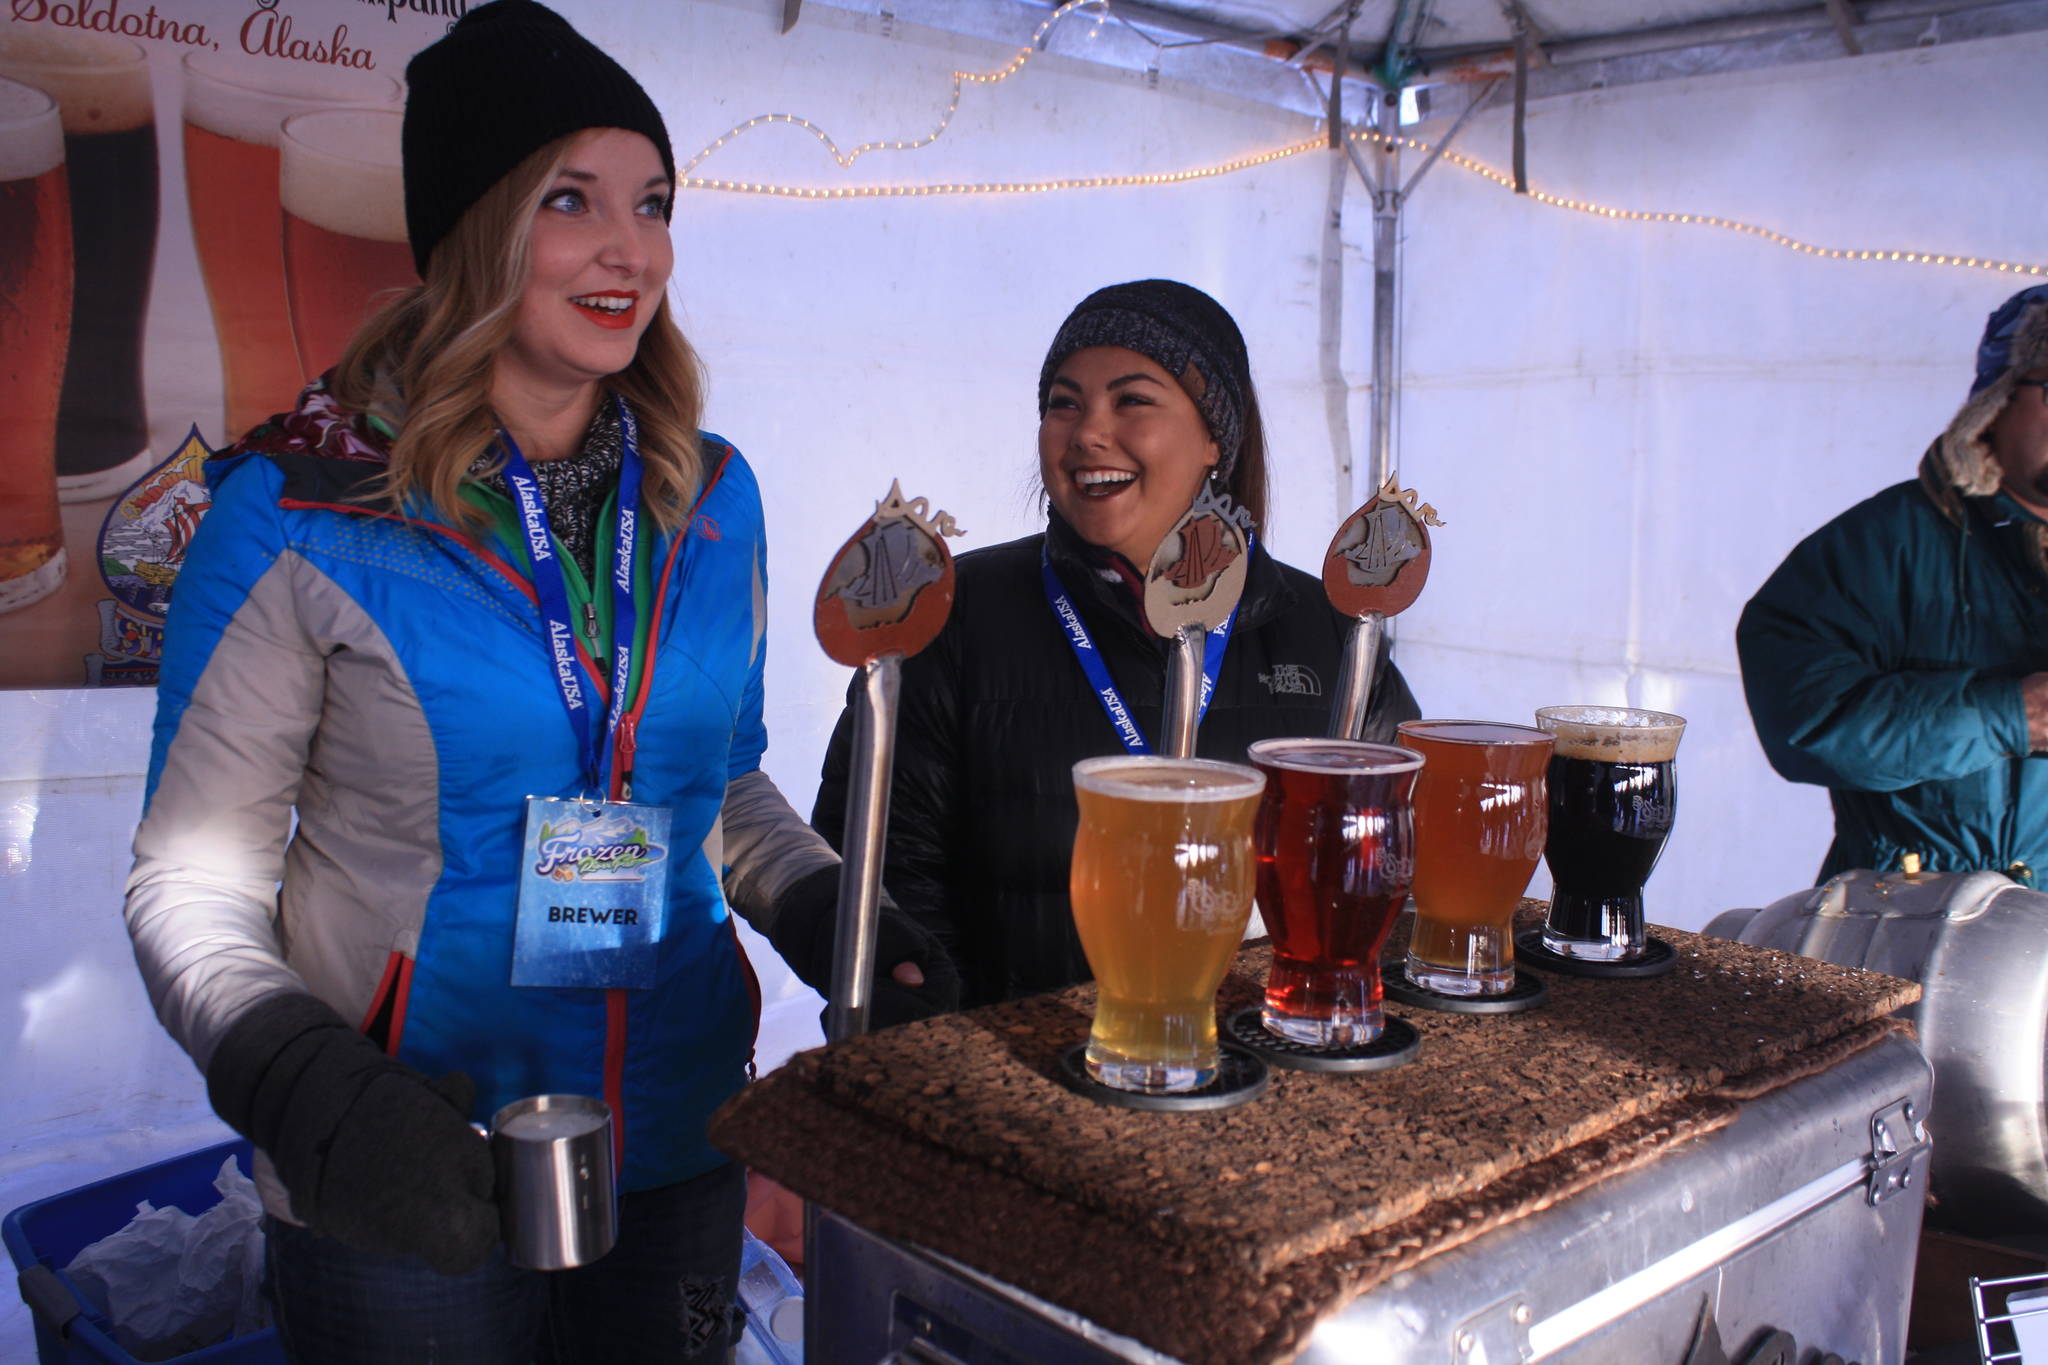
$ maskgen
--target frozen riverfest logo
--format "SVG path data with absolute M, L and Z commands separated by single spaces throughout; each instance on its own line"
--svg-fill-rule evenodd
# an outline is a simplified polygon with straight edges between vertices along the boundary
M 534 865 L 535 874 L 558 881 L 607 882 L 636 882 L 645 880 L 645 870 L 667 857 L 667 849 L 653 840 L 648 831 L 622 812 L 603 812 L 592 818 L 566 817 L 559 823 L 542 824 L 538 838 L 539 859 Z
M 88 685 L 155 685 L 162 656 L 163 631 L 173 584 L 211 499 L 201 469 L 211 452 L 194 427 L 176 452 L 145 475 L 114 503 L 102 524 L 98 545 L 98 567 L 112 598 L 99 601 L 100 652 L 84 657 Z

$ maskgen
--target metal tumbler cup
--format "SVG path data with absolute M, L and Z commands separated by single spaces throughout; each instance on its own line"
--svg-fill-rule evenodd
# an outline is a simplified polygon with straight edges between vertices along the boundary
M 518 1100 L 496 1112 L 491 1125 L 490 1142 L 496 1167 L 502 1235 L 511 1264 L 524 1268 L 555 1271 L 587 1264 L 604 1256 L 617 1240 L 611 1112 L 603 1100 L 577 1095 L 538 1095 Z

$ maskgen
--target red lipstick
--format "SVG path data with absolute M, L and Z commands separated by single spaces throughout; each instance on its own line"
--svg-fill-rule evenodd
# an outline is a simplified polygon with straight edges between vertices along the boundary
M 570 300 L 571 305 L 583 316 L 597 326 L 617 330 L 630 328 L 636 319 L 638 291 L 620 291 L 612 290 L 587 293 Z M 608 307 L 596 306 L 581 300 L 623 300 L 623 306 Z

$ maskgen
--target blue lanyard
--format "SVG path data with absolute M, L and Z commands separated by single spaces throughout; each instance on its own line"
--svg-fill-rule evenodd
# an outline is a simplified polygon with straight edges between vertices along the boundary
M 506 480 L 519 511 L 532 564 L 532 574 L 557 687 L 575 735 L 587 786 L 592 791 L 604 794 L 607 764 L 626 706 L 638 612 L 633 593 L 633 564 L 643 464 L 637 450 L 637 425 L 624 398 L 617 398 L 623 448 L 618 494 L 614 560 L 611 578 L 614 642 L 609 711 L 602 737 L 592 722 L 590 703 L 576 655 L 576 630 L 556 546 L 534 472 L 508 431 L 499 433 L 506 455 Z M 595 605 L 586 603 L 586 622 L 595 648 Z
M 1082 619 L 1050 563 L 1048 551 L 1041 546 L 1041 576 L 1045 594 L 1075 656 L 1124 747 L 1132 754 L 1149 755 L 1153 750 L 1134 721 Z M 1205 644 L 1197 724 L 1205 716 L 1238 610 L 1234 607 L 1224 623 L 1208 632 Z

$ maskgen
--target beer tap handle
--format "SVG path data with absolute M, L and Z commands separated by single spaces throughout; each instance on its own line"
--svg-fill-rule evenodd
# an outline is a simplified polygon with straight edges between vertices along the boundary
M 1171 642 L 1164 723 L 1163 752 L 1168 757 L 1189 758 L 1195 756 L 1195 742 L 1201 710 L 1200 701 L 1206 631 L 1200 623 L 1182 625 L 1175 633 Z
M 855 704 L 851 781 L 842 849 L 832 988 L 827 1017 L 827 1038 L 832 1041 L 863 1035 L 868 1027 L 879 911 L 881 867 L 891 791 L 901 655 L 892 651 L 861 665 L 861 685 Z
M 1382 612 L 1370 611 L 1355 620 L 1349 631 L 1329 720 L 1328 735 L 1334 738 L 1361 739 L 1365 729 L 1379 650 L 1386 618 Z
M 860 682 L 854 701 L 853 750 L 839 886 L 827 1031 L 832 1042 L 857 1036 L 867 1031 L 872 997 L 883 856 L 891 789 L 901 662 L 929 644 L 943 628 L 953 601 L 954 571 L 943 537 L 962 534 L 950 514 L 932 510 L 926 498 L 906 499 L 894 481 L 887 497 L 877 502 L 875 512 L 838 551 L 822 579 L 814 604 L 814 630 L 828 657 L 859 670 Z

